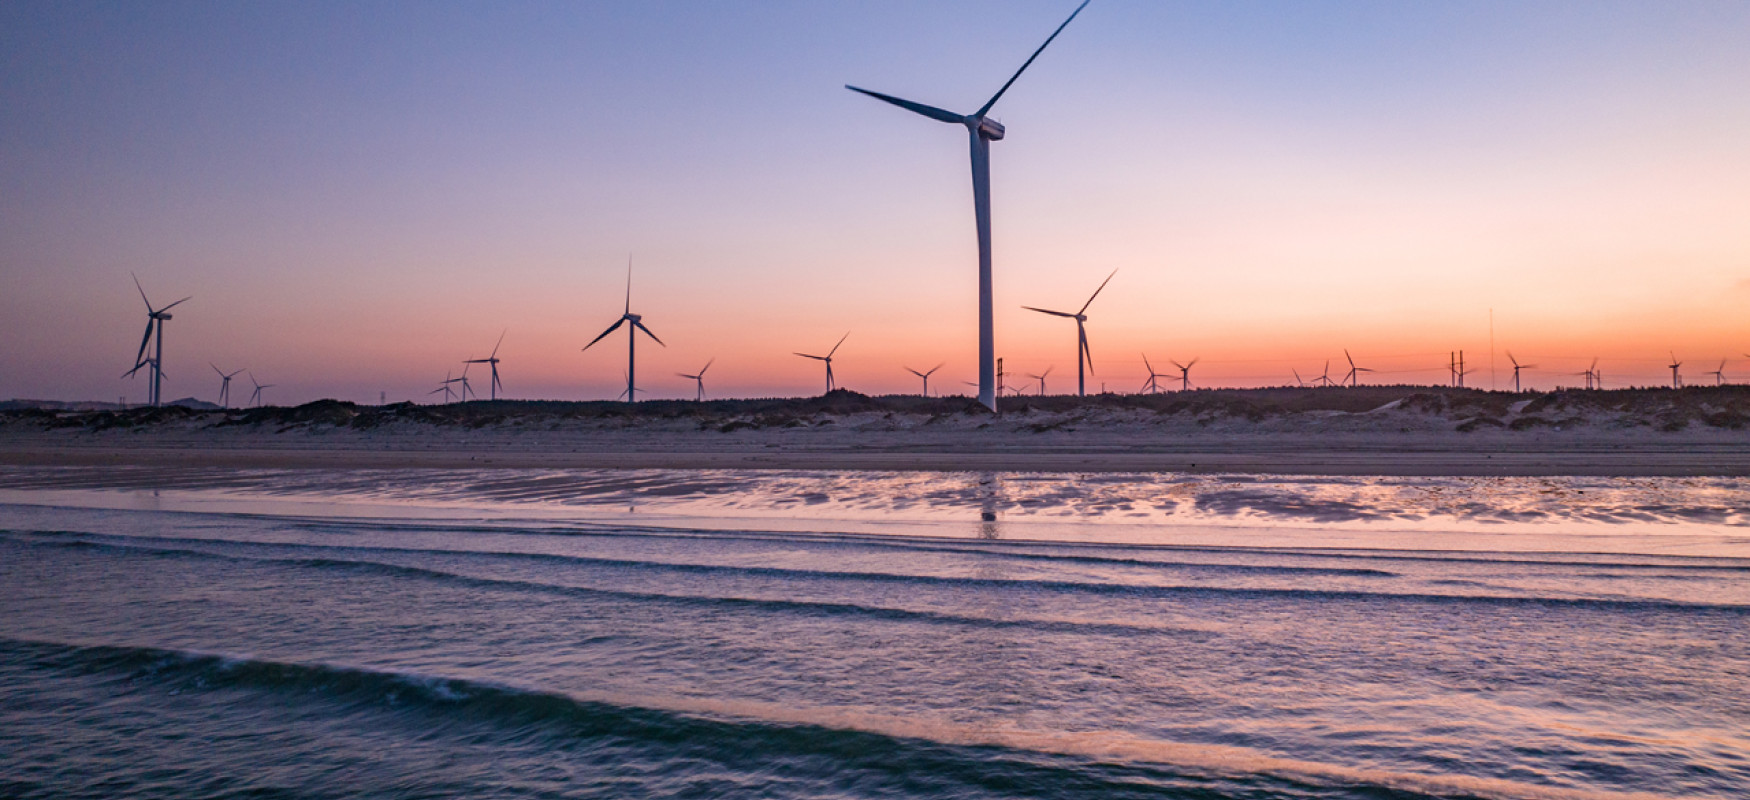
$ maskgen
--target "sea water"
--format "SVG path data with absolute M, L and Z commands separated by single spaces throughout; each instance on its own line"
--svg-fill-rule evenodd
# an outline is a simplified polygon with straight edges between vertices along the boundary
M 1535 797 L 1747 797 L 1750 781 L 1750 487 L 1735 479 L 1490 479 L 714 471 L 275 471 L 0 468 L 0 795 L 11 797 Z

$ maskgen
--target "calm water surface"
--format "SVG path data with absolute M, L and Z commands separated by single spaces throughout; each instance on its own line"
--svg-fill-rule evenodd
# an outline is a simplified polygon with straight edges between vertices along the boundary
M 506 471 L 236 471 L 0 468 L 0 795 L 12 797 L 1200 797 L 1744 797 L 1750 794 L 1750 489 L 1737 480 L 1337 479 L 826 473 Z

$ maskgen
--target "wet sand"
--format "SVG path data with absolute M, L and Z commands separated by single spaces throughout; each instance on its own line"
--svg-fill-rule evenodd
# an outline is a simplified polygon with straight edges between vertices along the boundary
M 1750 449 L 1735 443 L 1712 445 L 1684 442 L 1665 445 L 1609 443 L 1529 448 L 1488 442 L 1466 447 L 1449 445 L 1418 448 L 1401 443 L 1324 447 L 1292 442 L 1242 442 L 1223 447 L 1209 445 L 1139 448 L 1013 447 L 920 449 L 911 447 L 799 448 L 763 446 L 755 448 L 658 449 L 630 439 L 618 447 L 581 447 L 562 450 L 494 447 L 466 449 L 435 441 L 429 449 L 347 446 L 196 446 L 45 445 L 26 442 L 0 443 L 0 464 L 42 466 L 144 465 L 166 467 L 287 468 L 470 468 L 755 469 L 1062 472 L 1150 472 L 1437 476 L 1750 476 Z

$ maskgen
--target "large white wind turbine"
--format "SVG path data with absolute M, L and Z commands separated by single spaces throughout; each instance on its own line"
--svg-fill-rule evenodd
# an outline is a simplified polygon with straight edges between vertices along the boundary
M 965 115 L 848 85 L 848 89 L 865 94 L 941 122 L 964 125 L 970 134 L 972 174 L 979 255 L 979 401 L 994 411 L 996 407 L 997 378 L 996 374 L 993 313 L 989 164 L 989 143 L 1003 138 L 1006 130 L 1002 124 L 986 117 L 991 109 L 1013 83 L 1087 4 L 1085 0 L 1027 60 L 1015 74 L 976 112 Z
M 627 402 L 636 402 L 635 373 L 635 352 L 636 332 L 642 331 L 659 344 L 666 347 L 662 341 L 641 322 L 642 316 L 630 312 L 630 294 L 631 264 L 629 258 L 625 308 L 622 317 L 582 349 L 586 351 L 592 346 L 628 322 L 633 326 L 628 329 L 628 364 L 626 372 L 627 388 L 623 396 L 627 398 Z
M 1086 311 L 1093 301 L 1116 273 L 1116 268 L 1102 283 L 1079 311 L 1071 313 L 1026 306 L 1022 308 L 1050 315 L 1074 319 L 1077 325 L 1078 339 L 1078 396 L 1085 396 L 1085 373 L 1092 373 L 1091 354 L 1085 332 Z

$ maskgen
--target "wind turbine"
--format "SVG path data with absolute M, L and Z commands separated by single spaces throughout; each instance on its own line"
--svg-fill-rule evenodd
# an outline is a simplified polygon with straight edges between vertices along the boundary
M 1146 357 L 1146 353 L 1141 355 L 1150 376 L 1141 389 L 1151 394 L 1158 393 L 1160 390 L 1158 382 L 1158 378 L 1165 374 L 1155 372 L 1151 364 Z
M 222 380 L 221 390 L 219 394 L 220 403 L 222 407 L 228 408 L 229 392 L 229 384 L 234 376 L 244 371 L 241 369 L 228 374 L 224 372 L 210 362 L 209 365 L 221 376 Z
M 274 388 L 272 384 L 261 385 L 253 376 L 252 372 L 246 372 L 254 386 L 254 390 L 251 397 L 251 402 L 255 407 L 260 408 L 263 403 L 263 390 L 269 388 Z
M 1676 359 L 1674 352 L 1671 352 L 1672 362 L 1669 366 L 1672 371 L 1672 384 L 1673 388 L 1681 388 L 1682 384 L 1679 369 L 1682 363 Z
M 462 402 L 468 402 L 470 393 L 477 401 L 478 397 L 477 392 L 471 389 L 471 385 L 468 379 L 468 362 L 464 362 L 464 371 L 457 380 L 461 387 L 460 394 Z
M 626 371 L 627 389 L 624 394 L 628 402 L 636 402 L 635 373 L 635 352 L 636 332 L 642 331 L 659 344 L 666 347 L 662 341 L 641 322 L 642 316 L 631 312 L 629 301 L 630 296 L 631 262 L 629 257 L 625 310 L 620 318 L 582 349 L 585 351 L 624 324 L 630 322 L 633 327 L 628 329 L 628 365 Z
M 1116 273 L 1116 268 L 1081 308 L 1078 312 L 1071 313 L 1026 306 L 1022 308 L 1050 315 L 1074 319 L 1076 323 L 1078 336 L 1078 396 L 1085 396 L 1085 385 L 1084 362 L 1087 374 L 1092 372 L 1091 356 L 1085 331 L 1086 310 L 1104 287 Z
M 941 368 L 945 364 L 939 364 L 929 370 L 924 372 L 920 372 L 909 367 L 905 367 L 906 370 L 923 379 L 923 397 L 929 397 L 928 386 L 929 376 Z
M 164 324 L 171 319 L 170 309 L 192 298 L 186 297 L 161 308 L 154 309 L 135 275 L 130 273 L 148 310 L 148 322 L 136 358 L 136 364 L 122 377 L 131 377 L 144 367 L 150 366 L 149 376 L 150 382 L 150 404 L 155 407 L 161 403 L 161 386 L 163 378 L 162 363 Z M 156 340 L 155 354 L 150 358 L 146 357 L 147 349 Z
M 1186 391 L 1189 387 L 1189 371 L 1200 359 L 1200 357 L 1196 357 L 1186 364 L 1181 364 L 1175 360 L 1170 362 L 1181 371 L 1181 391 Z
M 1703 374 L 1713 374 L 1716 378 L 1716 386 L 1723 385 L 1723 371 L 1727 361 L 1725 358 L 1720 363 L 1719 368 L 1714 371 L 1708 372 Z
M 1291 369 L 1297 382 L 1297 387 L 1301 388 L 1305 388 L 1305 382 L 1298 373 L 1298 369 Z
M 1028 377 L 1033 378 L 1039 381 L 1039 395 L 1043 397 L 1046 393 L 1046 384 L 1045 379 L 1055 366 L 1048 366 L 1044 372 L 1040 374 L 1028 374 Z
M 956 114 L 942 109 L 863 89 L 847 84 L 846 88 L 892 104 L 940 122 L 964 125 L 970 135 L 972 177 L 979 256 L 979 402 L 995 412 L 997 386 L 993 321 L 989 159 L 990 142 L 1003 139 L 1005 131 L 1004 125 L 986 116 L 1013 83 L 1088 3 L 1084 1 L 981 108 L 969 115 Z
M 1596 357 L 1587 369 L 1580 373 L 1573 373 L 1577 376 L 1583 376 L 1586 381 L 1585 389 L 1590 390 L 1596 388 L 1601 388 L 1601 381 L 1598 380 L 1598 374 L 1596 370 L 1598 359 Z
M 696 401 L 702 402 L 704 396 L 702 379 L 703 375 L 714 362 L 714 357 L 695 374 L 676 373 L 681 377 L 691 379 L 696 381 L 697 389 Z
M 1367 368 L 1359 368 L 1355 363 L 1346 348 L 1344 351 L 1351 368 L 1345 379 L 1351 388 L 1358 386 L 1358 374 L 1361 372 L 1371 372 L 1375 370 Z
M 496 400 L 496 392 L 501 386 L 497 366 L 501 361 L 495 356 L 504 337 L 506 330 L 495 345 L 491 355 L 486 359 L 465 360 L 464 364 L 483 363 L 489 364 L 491 369 L 491 378 L 489 390 L 491 400 Z
M 824 356 L 795 352 L 796 355 L 807 358 L 819 360 L 825 362 L 826 382 L 826 390 L 829 394 L 835 387 L 832 365 L 832 358 L 838 348 L 848 336 L 848 331 L 830 351 Z
M 1521 390 L 1520 383 L 1520 373 L 1522 369 L 1536 368 L 1536 365 L 1530 364 L 1523 365 L 1519 363 L 1509 350 L 1506 352 L 1513 367 L 1514 392 L 1518 394 Z
M 433 390 L 427 394 L 437 394 L 441 391 L 444 395 L 444 402 L 447 404 L 451 402 L 455 393 L 451 387 L 458 379 L 451 377 L 452 373 L 446 373 L 446 379 L 442 381 L 438 389 Z

